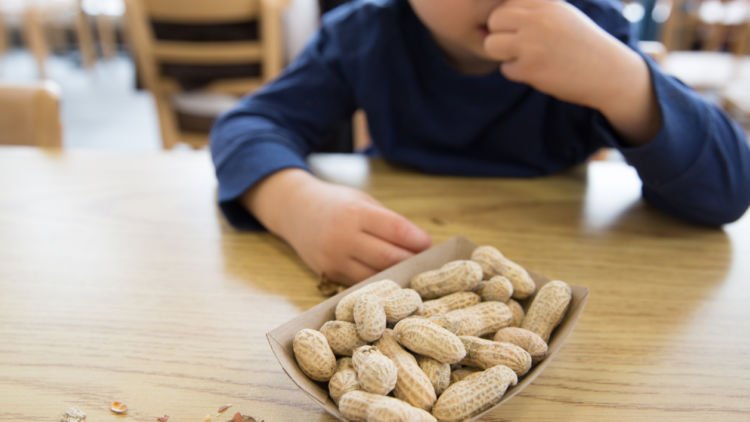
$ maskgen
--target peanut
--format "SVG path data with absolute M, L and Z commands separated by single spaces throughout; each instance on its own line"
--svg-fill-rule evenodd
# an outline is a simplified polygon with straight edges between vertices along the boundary
M 384 308 L 386 315 L 386 319 L 388 323 L 394 324 L 403 319 L 409 316 L 419 309 L 422 304 L 422 300 L 418 293 L 412 289 L 402 289 L 383 299 L 381 302 Z
M 331 348 L 336 355 L 345 356 L 352 356 L 353 350 L 361 346 L 366 345 L 365 341 L 361 339 L 357 333 L 356 324 L 345 321 L 337 321 L 328 321 L 320 328 L 320 332 L 325 336 Z
M 475 305 L 465 308 L 455 310 L 449 312 L 443 316 L 431 317 L 431 320 L 459 336 L 464 335 L 479 336 L 494 333 L 500 329 L 509 326 L 512 321 L 512 314 L 508 306 L 501 302 L 482 302 Z
M 391 397 L 373 394 L 362 391 L 352 391 L 343 395 L 339 401 L 339 409 L 342 414 L 348 421 L 355 422 L 360 422 L 375 421 L 374 417 L 381 412 L 380 407 L 386 406 L 398 409 L 405 409 L 402 411 L 397 411 L 397 415 L 403 414 L 408 415 L 407 421 L 412 422 L 436 422 L 435 418 L 427 412 L 421 409 L 416 408 L 400 400 Z M 375 407 L 374 414 L 368 418 L 368 412 L 371 407 Z M 385 419 L 389 421 L 392 419 Z
M 308 329 L 301 329 L 295 336 L 293 340 L 293 349 L 295 357 L 301 369 L 307 376 L 316 381 L 328 381 L 334 373 L 336 369 L 336 359 L 324 335 L 316 330 Z
M 461 367 L 463 368 L 456 369 L 451 372 L 450 381 L 450 385 L 465 379 L 469 379 L 469 377 L 476 376 L 482 372 L 481 370 L 475 368 L 467 367 Z
M 386 279 L 369 284 L 350 294 L 342 298 L 336 306 L 335 315 L 336 319 L 343 321 L 354 322 L 353 313 L 353 309 L 357 299 L 360 295 L 367 294 L 372 294 L 378 297 L 383 298 L 387 297 L 401 289 L 401 286 L 391 280 Z
M 531 367 L 532 361 L 530 354 L 520 347 L 510 343 L 498 342 L 493 341 L 471 336 L 461 336 L 460 338 L 466 348 L 467 354 L 464 360 L 460 361 L 462 365 L 477 367 L 481 369 L 487 369 L 499 365 L 503 365 L 509 367 L 519 376 L 526 374 Z
M 420 316 L 430 317 L 430 316 L 442 314 L 458 309 L 474 305 L 480 302 L 480 296 L 472 292 L 457 292 L 441 297 L 441 298 L 423 302 L 422 305 L 416 314 Z
M 482 279 L 482 269 L 480 265 L 475 262 L 467 260 L 458 260 L 443 265 L 440 269 L 424 272 L 412 278 L 411 283 L 411 287 L 419 293 L 423 299 L 433 299 L 457 292 L 472 290 L 476 288 Z
M 367 342 L 373 342 L 380 338 L 386 327 L 386 314 L 384 309 L 380 302 L 380 298 L 370 294 L 365 294 L 358 297 L 354 307 L 353 312 L 357 333 L 361 339 Z
M 505 277 L 498 275 L 480 283 L 477 293 L 480 295 L 483 301 L 497 301 L 507 303 L 513 294 L 513 284 Z
M 514 299 L 510 299 L 507 304 L 513 316 L 512 324 L 510 325 L 516 327 L 520 327 L 524 318 L 525 314 L 523 307 L 516 301 Z
M 471 259 L 480 264 L 486 279 L 497 275 L 501 275 L 509 279 L 513 286 L 513 297 L 517 299 L 523 299 L 530 296 L 535 290 L 535 283 L 529 274 L 523 267 L 507 258 L 498 250 L 491 246 L 480 246 L 473 251 Z
M 375 394 L 386 395 L 396 386 L 398 371 L 393 362 L 374 347 L 372 346 L 362 346 L 354 351 L 352 359 L 354 368 L 357 373 L 357 377 L 361 387 L 365 391 Z
M 494 341 L 499 342 L 506 342 L 514 344 L 522 348 L 528 352 L 532 359 L 532 363 L 535 363 L 543 359 L 546 355 L 548 348 L 548 346 L 544 340 L 535 333 L 525 329 L 517 327 L 507 327 L 498 331 L 494 337 Z
M 451 369 L 449 364 L 440 362 L 434 359 L 427 357 L 421 356 L 417 358 L 419 366 L 429 379 L 434 389 L 436 395 L 440 395 L 448 386 L 450 384 L 451 376 Z
M 396 324 L 393 331 L 395 339 L 403 346 L 415 353 L 430 357 L 444 363 L 456 363 L 465 357 L 466 351 L 462 342 L 457 336 L 444 328 L 424 318 L 407 318 Z
M 403 406 L 394 406 L 388 402 L 379 401 L 370 405 L 367 409 L 366 414 L 366 420 L 369 422 L 409 422 L 413 415 L 410 408 Z
M 376 344 L 376 348 L 386 356 L 392 360 L 398 370 L 398 374 L 395 389 L 395 397 L 404 401 L 415 407 L 427 410 L 431 409 L 436 399 L 436 392 L 429 378 L 422 370 L 418 364 L 416 358 L 410 353 L 402 348 L 393 337 L 392 330 L 387 330 Z
M 328 386 L 330 396 L 336 404 L 344 394 L 350 391 L 359 390 L 360 386 L 357 378 L 357 374 L 353 366 L 352 359 L 348 357 L 339 359 L 336 371 L 329 381 Z
M 569 285 L 563 281 L 555 280 L 544 285 L 539 291 L 533 300 L 523 321 L 521 327 L 538 334 L 545 342 L 548 342 L 551 334 L 554 329 L 562 320 L 572 299 L 572 291 Z
M 480 375 L 452 384 L 440 397 L 433 408 L 433 415 L 441 421 L 461 421 L 481 413 L 499 402 L 509 387 L 517 383 L 517 376 L 510 368 L 501 365 L 485 370 Z

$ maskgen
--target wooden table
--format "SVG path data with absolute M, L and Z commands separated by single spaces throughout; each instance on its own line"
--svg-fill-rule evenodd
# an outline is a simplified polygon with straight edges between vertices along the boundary
M 235 405 L 219 421 L 238 411 L 269 421 L 331 420 L 286 377 L 274 359 L 263 334 L 321 301 L 315 278 L 282 242 L 265 233 L 240 233 L 227 226 L 215 205 L 216 184 L 206 152 L 123 154 L 78 151 L 59 153 L 13 148 L 0 150 L 0 421 L 53 421 L 71 405 L 88 413 L 88 421 L 151 421 L 166 413 L 175 421 L 200 421 L 226 402 Z M 517 261 L 541 273 L 590 288 L 590 302 L 569 342 L 535 384 L 489 418 L 498 421 L 707 420 L 750 421 L 750 217 L 719 230 L 688 226 L 656 212 L 639 201 L 639 183 L 632 169 L 617 163 L 597 163 L 551 178 L 532 180 L 470 179 L 423 176 L 374 162 L 368 173 L 365 161 L 335 168 L 358 177 L 368 191 L 430 232 L 438 242 L 457 235 L 498 246 Z M 115 399 L 129 404 L 128 417 L 111 415 L 107 407 Z M 331 170 L 330 163 L 319 164 L 318 168 Z

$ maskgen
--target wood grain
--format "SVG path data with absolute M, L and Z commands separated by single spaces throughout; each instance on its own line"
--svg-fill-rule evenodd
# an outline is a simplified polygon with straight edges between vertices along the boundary
M 239 233 L 226 225 L 215 205 L 216 184 L 206 152 L 127 154 L 46 151 L 22 148 L 2 148 L 0 158 L 0 421 L 50 421 L 73 405 L 85 411 L 91 421 L 127 420 L 150 421 L 166 413 L 177 421 L 199 421 L 225 403 L 234 403 L 233 409 L 267 421 L 331 420 L 282 373 L 263 335 L 322 300 L 314 277 L 283 243 L 264 233 Z M 487 419 L 497 421 L 703 420 L 746 421 L 750 412 L 750 287 L 750 223 L 747 218 L 719 230 L 689 226 L 657 212 L 639 201 L 639 184 L 633 170 L 617 163 L 597 163 L 555 177 L 531 180 L 469 179 L 420 175 L 377 162 L 322 160 L 316 167 L 328 167 L 328 176 L 359 165 L 367 173 L 360 181 L 365 189 L 430 232 L 436 242 L 458 235 L 497 246 L 512 258 L 538 272 L 590 288 L 587 310 L 559 356 L 529 388 Z M 124 401 L 131 409 L 127 418 L 109 414 L 108 407 L 112 400 Z

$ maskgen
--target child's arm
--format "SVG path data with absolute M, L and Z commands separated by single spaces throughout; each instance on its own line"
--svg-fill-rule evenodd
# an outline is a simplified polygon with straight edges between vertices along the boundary
M 319 148 L 320 141 L 335 123 L 350 119 L 355 106 L 355 101 L 339 60 L 343 49 L 335 35 L 324 27 L 318 36 L 281 77 L 257 93 L 244 99 L 241 103 L 217 122 L 211 136 L 211 150 L 219 183 L 219 201 L 228 219 L 236 226 L 258 229 L 265 227 L 288 242 L 314 271 L 336 281 L 347 283 L 359 281 L 420 251 L 430 245 L 429 236 L 405 218 L 388 210 L 364 193 L 318 180 L 308 172 L 305 157 Z
M 601 18 L 608 20 L 618 39 L 606 32 L 580 11 L 566 2 L 555 0 L 508 0 L 494 11 L 488 23 L 491 33 L 485 42 L 485 49 L 495 58 L 502 61 L 501 71 L 509 79 L 529 85 L 558 99 L 598 110 L 605 119 L 596 123 L 605 143 L 618 148 L 637 170 L 644 184 L 644 198 L 665 211 L 696 222 L 715 225 L 731 222 L 742 216 L 750 203 L 750 149 L 742 131 L 717 108 L 701 99 L 682 84 L 664 74 L 652 63 L 647 61 L 626 45 L 630 42 L 628 22 L 614 9 L 600 11 Z M 607 2 L 580 2 L 591 7 L 603 7 Z

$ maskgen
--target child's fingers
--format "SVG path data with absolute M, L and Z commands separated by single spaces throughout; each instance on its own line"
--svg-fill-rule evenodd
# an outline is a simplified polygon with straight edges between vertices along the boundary
M 492 33 L 484 39 L 484 48 L 488 55 L 494 59 L 500 61 L 511 61 L 518 58 L 518 43 L 516 35 L 511 33 Z
M 501 6 L 508 7 L 517 7 L 530 8 L 552 2 L 564 1 L 566 0 L 504 0 Z
M 365 208 L 360 225 L 365 232 L 412 252 L 420 252 L 431 245 L 431 239 L 428 234 L 404 217 L 394 212 L 383 207 L 375 206 Z
M 372 268 L 355 258 L 349 258 L 346 262 L 337 277 L 336 281 L 347 286 L 350 286 L 358 283 L 368 278 L 378 272 L 378 271 Z
M 515 33 L 523 26 L 529 15 L 529 11 L 524 8 L 505 4 L 498 7 L 491 13 L 487 23 L 489 31 L 494 33 L 503 32 Z
M 413 253 L 398 246 L 366 233 L 362 233 L 355 241 L 352 247 L 351 254 L 355 259 L 376 270 L 382 270 L 398 263 L 414 255 Z

